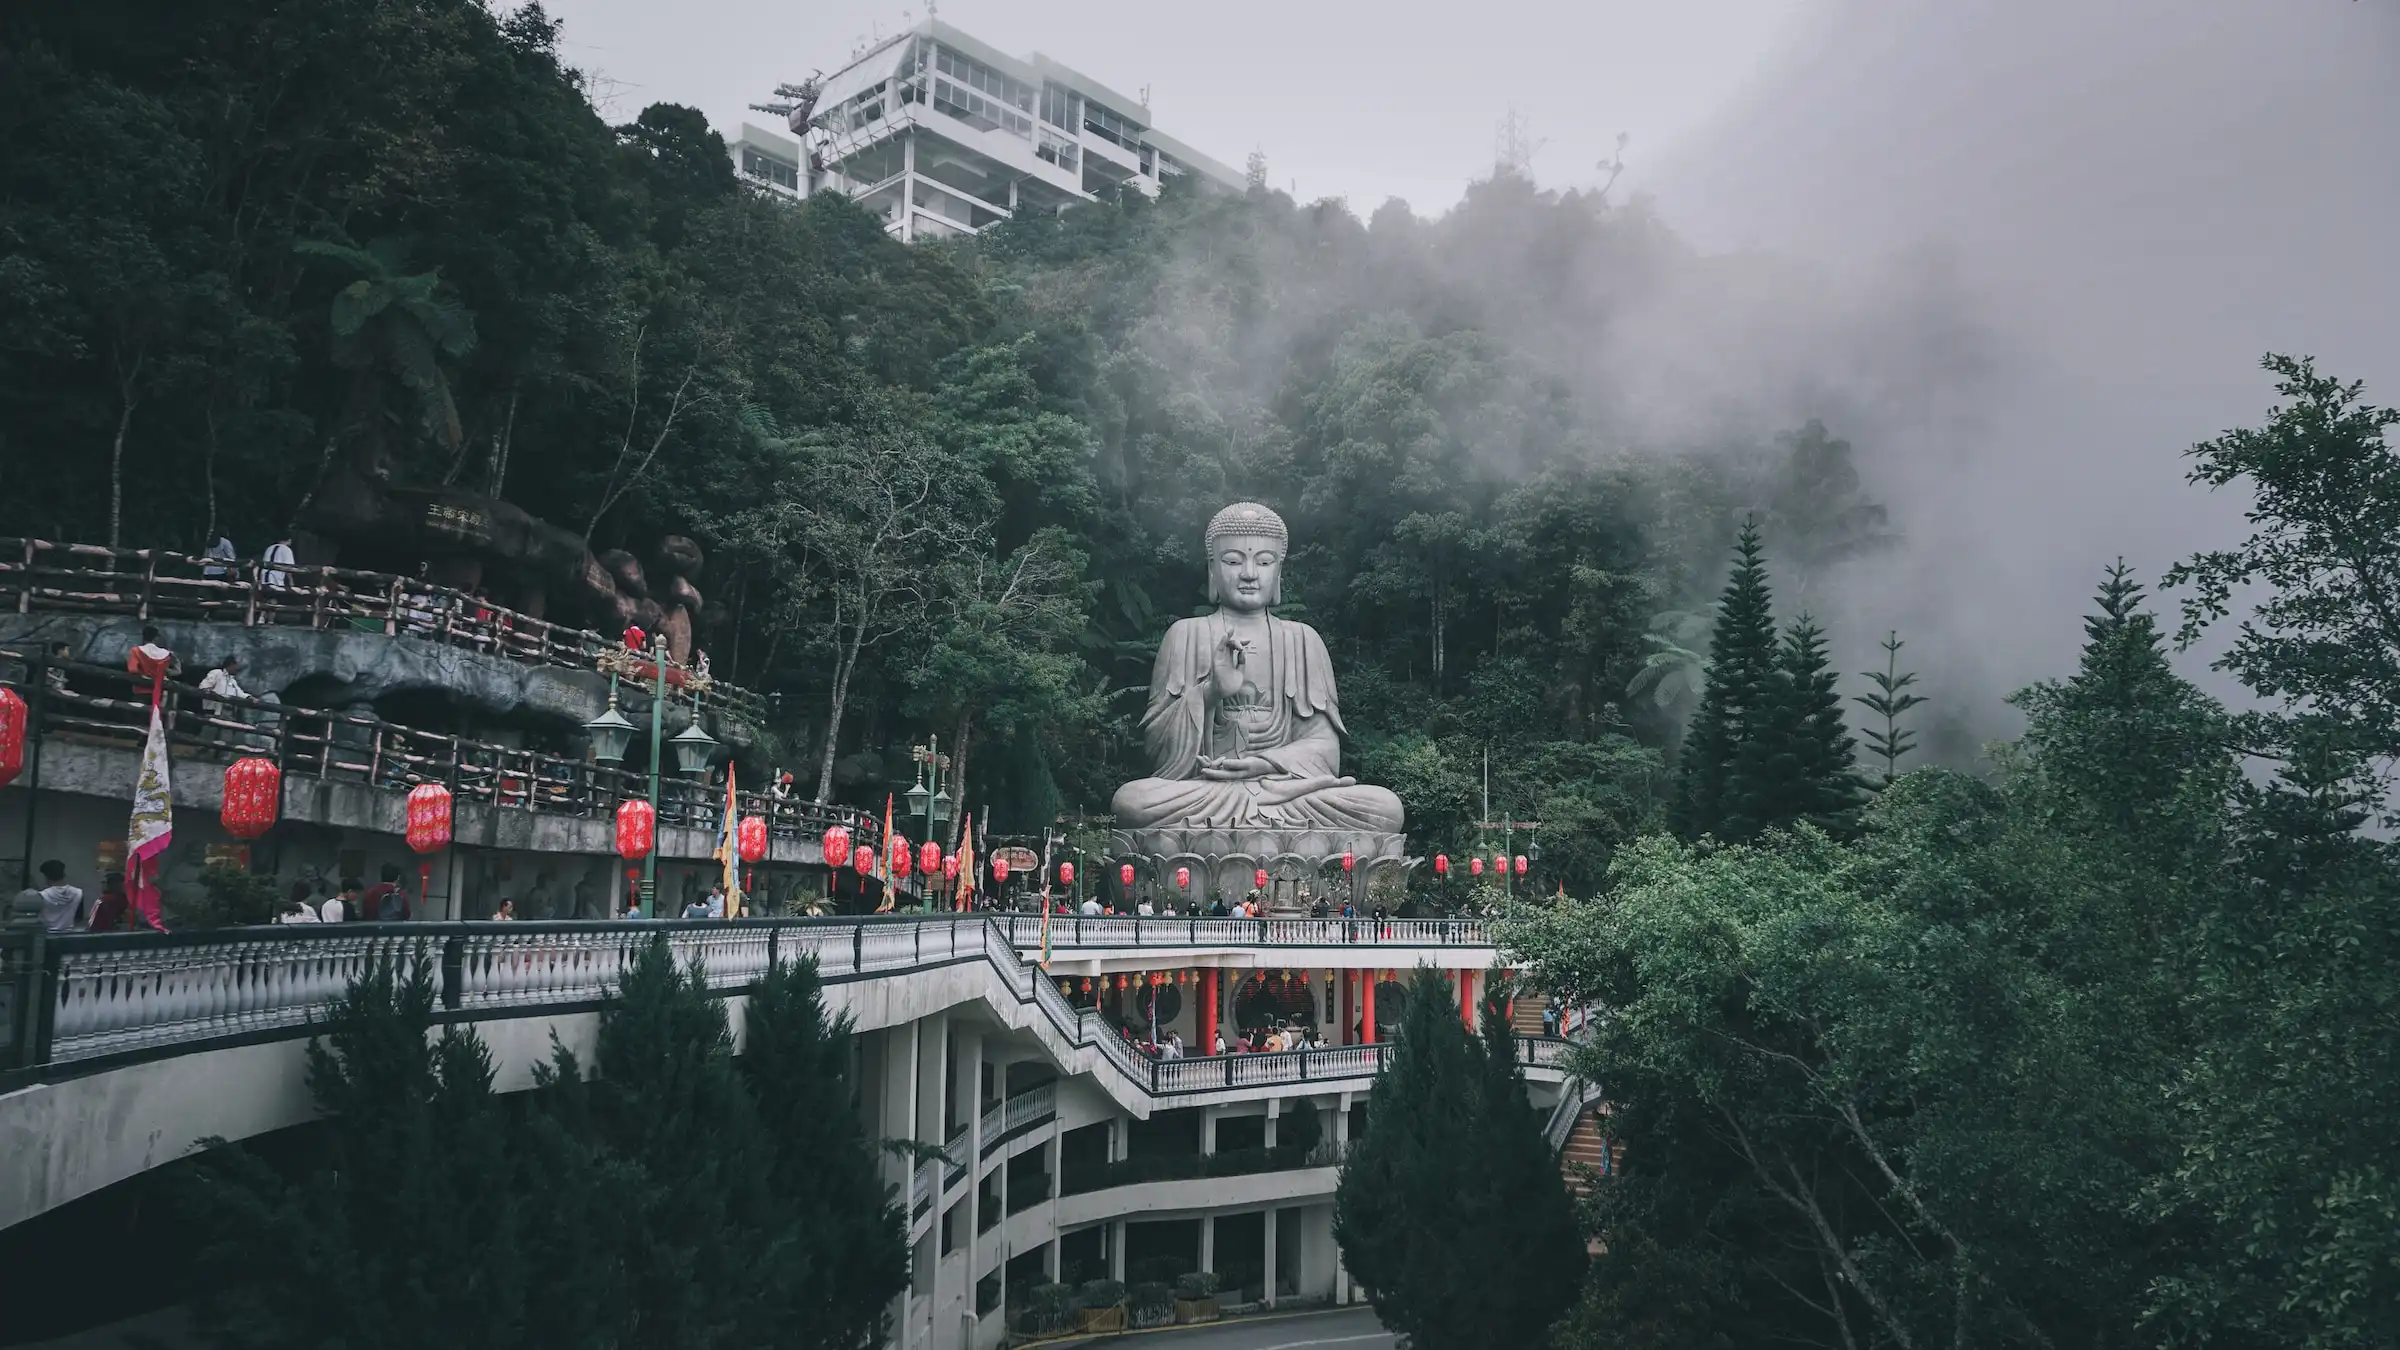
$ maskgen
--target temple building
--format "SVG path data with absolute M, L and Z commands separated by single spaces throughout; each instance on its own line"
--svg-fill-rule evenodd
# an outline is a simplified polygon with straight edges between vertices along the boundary
M 1014 58 L 939 20 L 931 20 L 878 42 L 833 73 L 777 89 L 777 100 L 753 106 L 783 116 L 797 140 L 746 124 L 731 146 L 738 174 L 767 190 L 797 198 L 828 190 L 845 193 L 883 216 L 890 231 L 905 240 L 972 234 L 1025 210 L 1055 210 L 1129 188 L 1154 197 L 1164 181 L 1189 174 L 1238 192 L 1245 176 L 1151 126 L 1146 100 L 1130 97 L 1042 55 Z

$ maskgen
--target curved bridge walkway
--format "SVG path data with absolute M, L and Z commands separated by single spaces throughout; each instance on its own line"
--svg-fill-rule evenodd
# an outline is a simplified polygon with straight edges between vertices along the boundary
M 727 1005 L 738 1043 L 748 989 L 774 960 L 813 955 L 826 982 L 828 1007 L 866 1030 L 894 1027 L 975 1001 L 1003 1026 L 1030 1034 L 1063 1076 L 1083 1075 L 1136 1118 L 1165 1105 L 1202 1105 L 1363 1085 L 1380 1071 L 1389 1045 L 1358 1045 L 1288 1053 L 1156 1060 L 1129 1044 L 1097 1010 L 1077 1007 L 1038 963 L 1043 924 L 1037 915 L 665 922 L 292 925 L 195 934 L 9 935 L 0 941 L 0 1002 L 9 1035 L 0 1104 L 0 1228 L 179 1156 L 205 1137 L 241 1138 L 313 1119 L 302 1048 L 348 983 L 379 961 L 425 957 L 437 971 L 443 1021 L 475 1024 L 492 1049 L 502 1090 L 524 1089 L 553 1038 L 588 1054 L 601 1004 L 643 944 L 663 939 L 687 968 L 697 964 Z M 1050 921 L 1050 963 L 1079 969 L 1178 966 L 1487 969 L 1496 955 L 1479 920 L 1056 919 Z M 1530 1077 L 1557 1082 L 1565 1041 L 1520 1038 Z

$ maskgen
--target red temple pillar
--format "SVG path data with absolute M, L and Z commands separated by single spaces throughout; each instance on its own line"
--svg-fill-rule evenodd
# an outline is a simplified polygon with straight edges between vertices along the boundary
M 1202 1024 L 1197 1038 L 1199 1042 L 1198 1053 L 1205 1055 L 1213 1054 L 1218 1022 L 1218 970 L 1212 966 L 1202 971 L 1200 1010 Z
M 1462 1024 L 1470 1031 L 1474 1030 L 1473 1001 L 1474 974 L 1472 970 L 1462 969 L 1457 972 L 1458 1001 Z
M 1375 996 L 1376 971 L 1370 970 L 1362 973 L 1364 984 L 1362 998 L 1362 1043 L 1371 1044 L 1376 1043 Z

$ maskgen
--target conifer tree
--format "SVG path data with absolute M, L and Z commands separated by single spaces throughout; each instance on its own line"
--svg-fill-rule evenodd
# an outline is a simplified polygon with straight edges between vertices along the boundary
M 1746 520 L 1736 541 L 1734 568 L 1721 595 L 1711 639 L 1705 689 L 1683 741 L 1678 790 L 1670 814 L 1672 827 L 1684 838 L 1695 839 L 1704 834 L 1726 835 L 1727 777 L 1741 747 L 1751 739 L 1768 698 L 1776 652 L 1771 590 L 1756 520 Z
M 1862 794 L 1853 763 L 1855 742 L 1847 730 L 1834 674 L 1829 668 L 1822 630 L 1805 614 L 1788 629 L 1775 654 L 1775 663 L 1752 735 L 1736 748 L 1728 771 L 1723 818 L 1725 838 L 1743 840 L 1804 821 L 1838 837 L 1853 829 Z
M 1882 785 L 1888 785 L 1897 777 L 1896 762 L 1915 748 L 1915 732 L 1901 727 L 1898 720 L 1910 710 L 1928 701 L 1925 697 L 1909 691 L 1919 678 L 1914 671 L 1900 672 L 1897 663 L 1898 653 L 1905 645 L 1892 630 L 1881 645 L 1888 658 L 1885 670 L 1861 672 L 1874 687 L 1874 692 L 1853 698 L 1882 721 L 1881 729 L 1870 726 L 1862 730 L 1868 754 L 1883 761 Z
M 1507 1027 L 1495 1024 L 1490 1034 L 1506 1042 L 1497 1065 L 1455 1017 L 1456 996 L 1442 974 L 1421 967 L 1412 979 L 1393 1055 L 1369 1097 L 1367 1129 L 1349 1153 L 1336 1194 L 1335 1233 L 1349 1271 L 1368 1288 L 1381 1322 L 1423 1350 L 1465 1350 L 1533 1345 L 1577 1293 L 1582 1255 L 1560 1176 L 1526 1100 Z

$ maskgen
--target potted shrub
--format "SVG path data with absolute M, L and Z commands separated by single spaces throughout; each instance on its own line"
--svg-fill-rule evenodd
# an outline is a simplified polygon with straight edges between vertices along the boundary
M 1127 1296 L 1133 1325 L 1139 1329 L 1170 1324 L 1177 1319 L 1172 1286 L 1165 1282 L 1147 1281 L 1132 1285 Z
M 1126 1288 L 1121 1282 L 1099 1278 L 1085 1284 L 1076 1292 L 1077 1324 L 1079 1330 L 1087 1333 L 1118 1332 L 1126 1328 Z
M 1206 1322 L 1216 1320 L 1219 1314 L 1216 1296 L 1219 1286 L 1218 1276 L 1212 1272 L 1192 1272 L 1177 1277 L 1174 1287 L 1176 1323 Z

